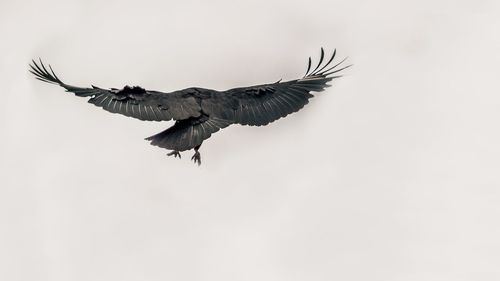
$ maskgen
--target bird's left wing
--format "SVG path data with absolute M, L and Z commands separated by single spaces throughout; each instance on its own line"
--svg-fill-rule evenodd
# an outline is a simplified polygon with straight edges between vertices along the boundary
M 179 91 L 172 93 L 165 93 L 154 91 L 149 91 L 139 87 L 126 87 L 122 89 L 104 89 L 93 86 L 89 88 L 76 87 L 63 83 L 56 75 L 49 64 L 50 73 L 40 59 L 40 64 L 32 60 L 30 72 L 35 75 L 38 80 L 49 83 L 58 85 L 80 97 L 90 97 L 88 102 L 102 108 L 107 111 L 124 115 L 142 120 L 153 121 L 183 120 L 192 117 L 198 117 L 201 113 L 201 108 L 194 97 L 186 91 Z
M 309 60 L 307 71 L 303 78 L 284 82 L 279 81 L 275 83 L 255 86 L 231 89 L 222 93 L 232 98 L 236 104 L 233 109 L 234 115 L 234 122 L 244 125 L 258 126 L 265 125 L 278 119 L 286 116 L 301 109 L 313 95 L 309 93 L 323 91 L 333 79 L 341 77 L 338 72 L 351 66 L 349 65 L 342 67 L 340 66 L 347 58 L 332 66 L 330 65 L 335 57 L 336 51 L 334 51 L 329 61 L 322 65 L 325 57 L 324 51 L 322 47 L 319 63 L 310 73 L 311 67 L 311 57 Z

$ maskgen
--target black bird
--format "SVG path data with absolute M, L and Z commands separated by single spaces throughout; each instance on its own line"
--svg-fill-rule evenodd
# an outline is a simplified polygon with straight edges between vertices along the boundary
M 307 103 L 309 98 L 314 97 L 309 92 L 320 92 L 331 85 L 326 84 L 333 79 L 341 77 L 338 72 L 352 65 L 348 65 L 337 69 L 347 58 L 334 65 L 330 66 L 336 55 L 336 49 L 329 60 L 322 66 L 326 54 L 321 47 L 320 61 L 311 72 L 311 56 L 309 59 L 306 73 L 303 78 L 283 82 L 279 81 L 274 83 L 233 89 L 222 91 L 193 87 L 168 93 L 144 89 L 137 86 L 132 87 L 126 86 L 122 89 L 105 89 L 94 86 L 90 88 L 75 87 L 64 83 L 59 79 L 49 65 L 50 73 L 40 59 L 38 65 L 33 59 L 30 72 L 42 81 L 58 85 L 80 97 L 90 97 L 89 102 L 110 112 L 116 113 L 146 121 L 160 121 L 177 120 L 173 126 L 153 136 L 146 138 L 153 145 L 172 150 L 168 155 L 181 158 L 180 152 L 194 148 L 195 153 L 191 158 L 195 163 L 202 164 L 199 149 L 203 141 L 207 139 L 214 133 L 232 124 L 237 124 L 255 126 L 262 126 L 300 110 Z

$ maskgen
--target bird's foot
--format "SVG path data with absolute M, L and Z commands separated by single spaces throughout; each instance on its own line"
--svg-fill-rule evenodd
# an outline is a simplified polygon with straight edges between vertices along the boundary
M 193 156 L 192 156 L 191 160 L 192 160 L 196 163 L 198 164 L 198 167 L 201 163 L 201 156 L 199 152 L 197 150 Z
M 174 158 L 179 157 L 181 160 L 181 153 L 180 155 L 179 151 L 173 151 L 169 153 L 168 152 L 167 156 L 174 156 Z

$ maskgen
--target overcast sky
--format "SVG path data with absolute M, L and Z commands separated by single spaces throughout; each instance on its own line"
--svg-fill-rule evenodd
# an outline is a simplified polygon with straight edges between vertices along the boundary
M 0 113 L 0 280 L 68 281 L 150 280 L 207 281 L 316 281 L 339 280 L 345 281 L 500 280 L 500 260 L 500 87 L 498 83 L 500 59 L 500 1 L 479 1 L 278 1 L 274 0 L 232 1 L 4 1 L 0 1 L 0 67 L 2 106 Z M 335 47 L 340 58 L 347 56 L 354 67 L 297 113 L 264 127 L 231 126 L 213 135 L 200 149 L 203 163 L 199 168 L 189 160 L 193 152 L 184 152 L 182 160 L 166 157 L 167 151 L 150 145 L 143 139 L 172 126 L 173 122 L 144 122 L 104 111 L 57 87 L 37 81 L 27 72 L 30 59 L 42 57 L 65 82 L 79 86 L 122 87 L 129 84 L 166 92 L 194 86 L 223 90 L 230 88 L 297 78 L 304 74 L 309 56 L 317 59 L 322 45 L 329 55 Z

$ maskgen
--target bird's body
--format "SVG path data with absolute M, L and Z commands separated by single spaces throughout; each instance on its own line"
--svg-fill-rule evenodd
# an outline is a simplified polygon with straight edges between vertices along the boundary
M 321 67 L 325 53 L 321 48 L 321 57 L 317 67 L 310 74 L 311 62 L 310 58 L 307 72 L 303 78 L 289 81 L 238 88 L 222 91 L 193 87 L 168 93 L 143 89 L 144 88 L 126 86 L 122 89 L 103 89 L 98 87 L 84 88 L 67 85 L 58 78 L 49 65 L 50 73 L 40 60 L 40 66 L 34 60 L 30 71 L 41 81 L 59 85 L 78 96 L 83 97 L 90 97 L 89 102 L 110 112 L 116 113 L 146 121 L 160 121 L 177 120 L 173 126 L 160 133 L 147 138 L 153 145 L 172 150 L 168 155 L 180 156 L 179 152 L 194 149 L 196 154 L 191 158 L 200 165 L 201 159 L 198 150 L 202 143 L 214 133 L 232 124 L 237 124 L 255 126 L 262 126 L 299 110 L 307 103 L 312 91 L 321 91 L 328 87 L 327 83 L 340 75 L 330 76 L 350 66 L 336 69 L 345 59 L 332 67 L 325 70 L 335 57 L 335 52 L 327 63 Z

